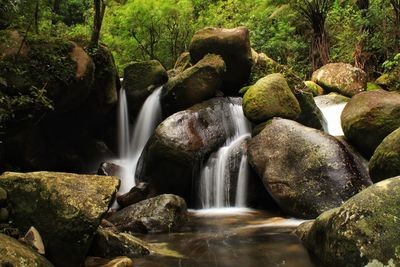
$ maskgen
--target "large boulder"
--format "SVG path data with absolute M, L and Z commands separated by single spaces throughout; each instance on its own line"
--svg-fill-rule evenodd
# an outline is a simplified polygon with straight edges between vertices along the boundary
M 369 187 L 348 200 L 340 207 L 325 212 L 316 219 L 314 223 L 308 223 L 308 225 L 302 225 L 297 231 L 308 249 L 321 260 L 324 266 L 399 266 L 400 262 L 399 249 L 400 240 L 398 218 L 400 215 L 400 197 L 398 193 L 400 189 L 400 176 L 382 181 Z
M 161 101 L 164 115 L 169 115 L 178 111 L 183 110 L 203 101 L 212 98 L 220 88 L 222 83 L 222 76 L 225 71 L 225 64 L 220 56 L 208 54 L 194 65 L 171 79 L 169 81 L 164 87 Z
M 65 173 L 45 172 L 21 173 L 7 172 L 0 176 L 0 186 L 6 189 L 8 193 L 8 200 L 13 211 L 12 216 L 13 222 L 22 232 L 26 232 L 33 225 L 41 234 L 46 250 L 46 256 L 57 266 L 79 266 L 83 261 L 102 218 L 106 213 L 114 198 L 119 184 L 118 178 L 109 176 L 81 175 Z
M 351 97 L 361 92 L 366 90 L 367 84 L 367 75 L 362 69 L 351 66 L 353 65 L 342 63 L 329 63 L 317 70 L 312 74 L 312 81 L 316 83 L 322 87 L 329 92 L 334 91 L 346 96 Z
M 400 127 L 398 129 L 389 134 L 376 149 L 369 163 L 369 169 L 371 177 L 374 182 L 378 182 L 385 179 L 399 175 L 400 175 Z
M 187 207 L 185 201 L 179 196 L 168 194 L 164 194 L 153 198 L 147 199 L 127 207 L 117 212 L 107 219 L 120 231 L 147 233 L 158 233 L 175 231 L 181 228 L 185 223 L 187 219 Z
M 382 90 L 375 90 L 361 93 L 353 97 L 345 107 L 341 115 L 341 122 L 344 133 L 349 142 L 353 144 L 356 148 L 366 156 L 370 157 L 376 148 L 388 134 L 400 127 L 400 94 L 393 92 L 389 92 Z
M 179 112 L 172 115 L 163 121 L 155 130 L 153 135 L 147 143 L 139 161 L 136 173 L 136 180 L 138 184 L 141 181 L 148 182 L 152 193 L 170 193 L 178 195 L 184 198 L 190 205 L 192 202 L 191 194 L 194 187 L 194 181 L 202 163 L 212 152 L 217 150 L 221 146 L 234 130 L 230 113 L 230 106 L 234 104 L 240 105 L 242 99 L 238 98 L 214 98 L 196 105 L 184 111 Z
M 243 99 L 243 110 L 246 117 L 253 122 L 262 122 L 274 117 L 281 117 L 291 119 L 296 119 L 299 115 L 301 111 L 299 104 L 288 85 L 283 75 L 279 74 L 271 74 L 259 80 L 245 92 Z
M 226 64 L 227 70 L 223 77 L 223 92 L 229 95 L 236 94 L 241 87 L 248 82 L 252 64 L 252 56 L 249 35 L 249 31 L 244 27 L 240 27 L 232 29 L 224 29 L 208 27 L 197 31 L 192 38 L 189 49 L 192 63 L 196 63 L 202 59 L 205 55 L 210 53 L 214 54 L 221 55 Z
M 52 267 L 53 265 L 45 258 L 39 254 L 35 252 L 27 246 L 21 243 L 15 239 L 0 233 L 0 266 L 32 267 Z
M 151 60 L 149 61 L 137 62 L 133 62 L 128 65 L 124 68 L 124 77 L 122 85 L 126 92 L 129 109 L 130 114 L 136 115 L 139 111 L 142 105 L 148 96 L 158 87 L 164 84 L 168 81 L 168 76 L 167 72 L 160 62 L 156 60 Z
M 291 215 L 303 218 L 313 218 L 327 210 L 341 205 L 341 203 L 372 183 L 365 170 L 347 149 L 335 138 L 315 129 L 306 127 L 294 121 L 279 118 L 275 118 L 267 123 L 262 131 L 249 141 L 249 162 L 262 179 L 265 186 L 282 209 Z

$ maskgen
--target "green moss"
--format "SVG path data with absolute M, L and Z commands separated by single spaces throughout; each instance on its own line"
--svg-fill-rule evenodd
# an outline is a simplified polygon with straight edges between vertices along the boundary
M 0 122 L 6 123 L 12 120 L 14 122 L 39 117 L 44 113 L 53 109 L 53 98 L 56 96 L 52 89 L 70 85 L 74 81 L 75 77 L 76 63 L 71 59 L 69 55 L 72 50 L 73 46 L 71 42 L 61 39 L 52 39 L 44 38 L 34 35 L 26 38 L 26 44 L 30 51 L 26 55 L 18 54 L 11 54 L 6 56 L 0 60 L 0 75 L 1 79 L 0 90 Z
M 375 83 L 368 82 L 367 85 L 367 91 L 377 90 L 382 89 L 382 87 Z
M 315 96 L 323 95 L 324 93 L 324 92 L 323 88 L 314 82 L 310 81 L 305 81 L 304 83 L 306 86 L 309 92 L 310 92 Z

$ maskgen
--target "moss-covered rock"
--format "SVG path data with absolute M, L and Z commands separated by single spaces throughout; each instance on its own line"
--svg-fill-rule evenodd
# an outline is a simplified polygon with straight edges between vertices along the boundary
M 7 204 L 7 191 L 4 189 L 0 187 L 0 207 L 5 207 Z
M 183 52 L 178 58 L 175 63 L 174 68 L 178 73 L 182 72 L 188 68 L 192 66 L 191 61 L 190 53 L 188 52 Z
M 319 96 L 324 94 L 324 89 L 320 86 L 314 82 L 312 81 L 305 81 L 304 83 L 309 91 L 310 92 L 311 92 L 313 96 Z
M 265 121 L 273 117 L 280 117 L 292 119 L 296 119 L 301 112 L 299 104 L 289 87 L 283 75 L 279 74 L 271 74 L 259 80 L 245 92 L 243 99 L 243 110 L 246 117 L 253 122 L 260 122 Z
M 341 63 L 329 63 L 317 70 L 312 74 L 312 81 L 318 84 L 322 87 L 329 92 L 334 91 L 346 96 L 351 97 L 361 92 L 366 90 L 367 84 L 367 76 L 364 71 L 349 64 Z
M 399 176 L 382 181 L 367 188 L 348 200 L 339 208 L 327 211 L 319 216 L 308 230 L 299 232 L 306 232 L 302 235 L 300 235 L 307 248 L 323 262 L 324 266 L 365 266 L 369 263 L 375 262 L 381 265 L 370 265 L 373 266 L 398 266 L 400 263 L 400 257 L 399 253 L 400 245 L 400 240 L 398 219 L 400 216 L 400 198 L 398 193 L 400 189 L 400 177 Z
M 9 220 L 9 213 L 8 209 L 4 208 L 0 208 L 0 223 L 7 223 Z
M 39 254 L 35 252 L 27 246 L 21 243 L 15 239 L 0 233 L 0 266 L 7 266 L 30 267 L 52 267 L 53 265 L 45 258 Z
M 400 66 L 395 68 L 394 68 L 389 72 L 383 74 L 374 82 L 379 86 L 380 86 L 389 91 L 400 91 Z
M 337 139 L 318 130 L 304 126 L 294 121 L 278 118 L 274 118 L 267 123 L 261 132 L 249 141 L 249 162 L 262 180 L 265 186 L 280 207 L 286 212 L 291 215 L 303 218 L 314 218 L 326 210 L 340 206 L 344 201 L 372 183 L 367 171 Z
M 136 173 L 136 177 L 137 183 L 141 181 L 149 183 L 151 190 L 159 194 L 166 193 L 170 193 L 178 195 L 182 197 L 191 205 L 192 198 L 191 193 L 195 185 L 196 171 L 208 156 L 222 145 L 233 131 L 233 127 L 232 120 L 229 109 L 232 104 L 240 105 L 242 99 L 238 98 L 213 98 L 209 100 L 193 106 L 187 110 L 175 113 L 163 121 L 155 130 L 153 135 L 147 143 L 139 161 Z
M 349 142 L 353 145 L 368 158 L 371 156 L 376 148 L 382 141 L 385 137 L 400 126 L 400 94 L 393 92 L 389 92 L 382 90 L 378 90 L 360 93 L 353 97 L 345 107 L 341 115 L 341 122 L 344 133 Z
M 371 177 L 374 182 L 378 182 L 385 179 L 399 175 L 400 175 L 400 127 L 398 129 L 389 134 L 376 149 L 369 163 L 369 168 Z
M 91 248 L 90 255 L 101 257 L 110 258 L 120 256 L 126 256 L 132 258 L 145 256 L 151 253 L 145 242 L 127 233 L 117 233 L 110 229 L 100 227 L 97 231 Z
M 368 82 L 367 85 L 367 91 L 371 91 L 376 90 L 383 89 L 381 86 L 376 83 Z
M 142 105 L 146 99 L 153 91 L 153 90 L 162 85 L 168 81 L 168 76 L 167 72 L 160 62 L 156 60 L 148 60 L 150 61 L 133 62 L 128 65 L 124 68 L 124 77 L 122 85 L 126 92 L 128 104 L 129 104 L 129 112 L 134 115 L 138 113 Z
M 193 66 L 174 77 L 170 79 L 164 87 L 161 101 L 163 109 L 163 113 L 165 116 L 190 107 L 193 105 L 213 97 L 220 88 L 222 84 L 222 76 L 226 69 L 225 64 L 221 57 L 216 55 L 208 54 Z
M 112 203 L 119 183 L 118 178 L 109 176 L 82 175 L 63 173 L 42 172 L 20 173 L 7 172 L 0 176 L 0 186 L 7 190 L 9 202 L 13 212 L 11 216 L 15 224 L 22 232 L 26 232 L 32 225 L 40 232 L 46 248 L 46 256 L 57 266 L 79 266 L 83 261 L 102 218 Z
M 298 90 L 304 90 L 306 86 L 305 85 L 300 77 L 300 75 L 296 73 L 291 69 L 287 66 L 280 64 L 274 60 L 263 53 L 260 53 L 255 56 L 256 59 L 252 67 L 251 75 L 250 79 L 250 83 L 253 84 L 262 78 L 270 74 L 278 73 L 282 74 L 285 78 L 289 86 L 293 91 Z
M 210 53 L 214 54 L 221 55 L 226 65 L 226 72 L 223 76 L 223 85 L 222 90 L 225 94 L 232 95 L 236 95 L 238 90 L 245 84 L 247 83 L 249 78 L 252 64 L 252 56 L 248 29 L 244 27 L 240 27 L 232 29 L 224 29 L 208 27 L 197 31 L 192 38 L 189 49 L 192 63 L 196 63 L 202 59 L 205 55 Z
M 112 259 L 107 258 L 95 257 L 88 257 L 85 261 L 85 267 L 132 267 L 134 263 L 133 260 L 128 257 L 124 256 L 120 256 Z
M 295 96 L 300 106 L 301 112 L 296 120 L 298 122 L 308 127 L 314 128 L 320 130 L 324 129 L 325 124 L 325 120 L 321 111 L 316 104 L 314 99 L 311 93 L 306 91 L 298 90 L 295 92 Z
M 168 194 L 164 194 L 153 198 L 147 199 L 127 207 L 119 211 L 107 219 L 114 224 L 119 231 L 153 233 L 169 232 L 179 230 L 184 225 L 187 220 L 187 209 L 185 200 L 179 196 Z

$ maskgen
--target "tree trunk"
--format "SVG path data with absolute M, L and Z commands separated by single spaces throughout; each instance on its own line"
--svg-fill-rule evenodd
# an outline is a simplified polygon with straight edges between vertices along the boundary
M 395 48 L 397 52 L 400 52 L 400 0 L 390 0 L 390 2 L 393 8 L 394 12 L 394 23 L 395 33 L 394 31 Z
M 62 0 L 54 0 L 53 6 L 52 8 L 52 12 L 54 13 L 52 17 L 52 23 L 54 26 L 57 22 L 57 16 L 60 15 L 60 7 Z
M 106 6 L 104 0 L 94 0 L 94 12 L 95 10 L 94 18 L 93 29 L 91 37 L 90 48 L 97 48 L 98 46 L 100 35 L 101 28 Z
M 358 0 L 356 3 L 359 9 L 361 14 L 361 18 L 364 20 L 359 31 L 359 36 L 362 36 L 361 37 L 357 43 L 355 49 L 353 56 L 355 66 L 362 69 L 365 69 L 365 66 L 370 56 L 364 51 L 366 38 L 366 35 L 368 35 L 370 31 L 366 22 L 364 21 L 367 19 L 367 15 L 369 7 L 369 0 Z

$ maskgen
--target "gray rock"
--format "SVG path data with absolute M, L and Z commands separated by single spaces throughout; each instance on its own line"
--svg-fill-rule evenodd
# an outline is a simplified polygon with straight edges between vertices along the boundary
M 344 201 L 371 184 L 369 177 L 365 171 L 357 162 L 353 155 L 335 138 L 315 129 L 306 127 L 296 122 L 279 118 L 274 118 L 267 123 L 262 131 L 249 141 L 249 162 L 262 179 L 265 186 L 281 208 L 289 214 L 303 218 L 314 218 L 324 211 L 341 205 Z
M 187 219 L 187 210 L 185 201 L 181 197 L 169 194 L 165 194 L 153 198 L 147 199 L 127 207 L 117 212 L 107 219 L 120 231 L 148 233 L 146 232 L 156 233 L 176 231 L 183 226 Z

